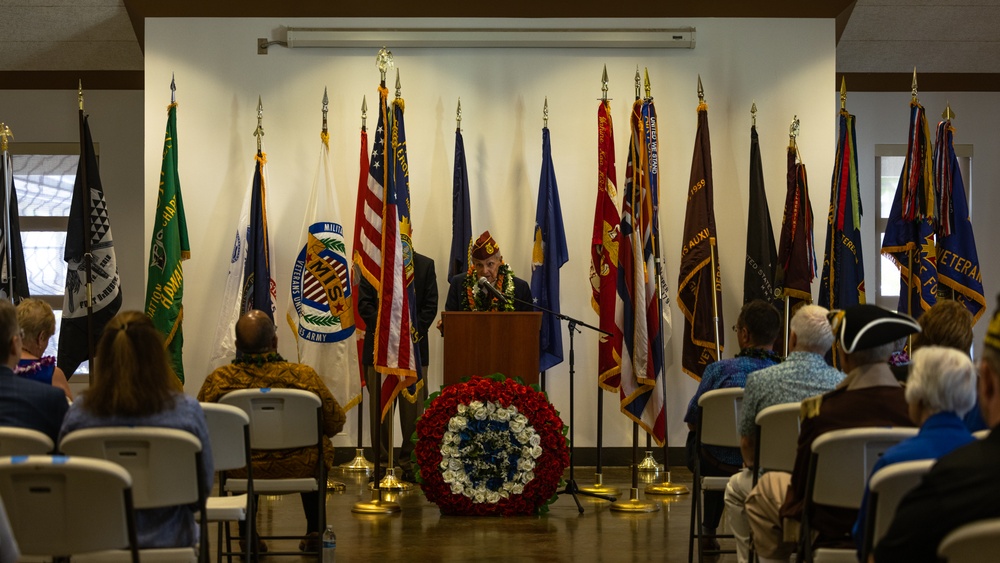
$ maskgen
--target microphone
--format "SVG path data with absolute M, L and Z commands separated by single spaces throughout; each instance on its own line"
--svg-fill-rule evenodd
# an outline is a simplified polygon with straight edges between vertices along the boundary
M 478 286 L 500 301 L 501 303 L 506 304 L 507 302 L 507 298 L 489 282 L 487 278 L 484 276 L 479 278 L 478 282 Z

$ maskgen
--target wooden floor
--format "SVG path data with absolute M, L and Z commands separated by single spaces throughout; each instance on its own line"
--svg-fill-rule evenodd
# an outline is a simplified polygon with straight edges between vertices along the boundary
M 331 477 L 346 484 L 346 491 L 328 494 L 327 515 L 338 537 L 337 562 L 439 561 L 444 562 L 490 561 L 560 562 L 581 561 L 653 561 L 686 562 L 691 495 L 663 496 L 644 495 L 645 483 L 664 480 L 662 474 L 640 473 L 640 498 L 655 502 L 659 510 L 648 515 L 612 511 L 610 502 L 580 497 L 585 513 L 580 514 L 570 495 L 561 495 L 546 515 L 535 517 L 443 517 L 436 506 L 428 502 L 418 488 L 395 496 L 402 511 L 390 516 L 359 515 L 350 511 L 354 503 L 371 499 L 365 473 L 347 473 L 338 469 Z M 295 534 L 304 532 L 305 522 L 297 495 L 263 500 L 258 519 L 263 534 Z M 627 499 L 631 478 L 627 468 L 604 468 L 605 485 L 623 488 L 623 498 Z M 594 483 L 594 467 L 576 467 L 575 475 L 581 488 Z M 671 481 L 691 486 L 691 473 L 684 468 L 672 468 Z M 271 550 L 295 550 L 298 542 L 273 540 Z M 264 561 L 307 561 L 297 557 L 266 557 Z M 723 563 L 736 562 L 733 554 L 706 560 Z

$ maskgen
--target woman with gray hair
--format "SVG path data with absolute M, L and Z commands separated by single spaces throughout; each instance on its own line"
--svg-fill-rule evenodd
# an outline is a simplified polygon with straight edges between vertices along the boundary
M 914 352 L 905 391 L 910 416 L 914 423 L 920 426 L 918 434 L 887 450 L 873 467 L 870 477 L 883 467 L 899 462 L 938 458 L 974 440 L 962 418 L 975 404 L 977 375 L 976 370 L 969 356 L 953 348 L 940 346 L 925 346 Z M 853 532 L 859 555 L 864 544 L 864 516 L 867 510 L 868 493 L 867 487 Z

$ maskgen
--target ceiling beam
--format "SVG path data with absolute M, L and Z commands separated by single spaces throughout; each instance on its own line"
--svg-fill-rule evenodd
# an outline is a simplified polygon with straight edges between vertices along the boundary
M 144 90 L 144 72 L 140 70 L 136 71 L 78 70 L 67 71 L 0 71 L 0 82 L 6 90 L 60 90 L 64 89 L 76 91 L 81 81 L 85 90 Z
M 1000 73 L 918 73 L 919 92 L 1000 92 Z M 837 72 L 834 86 L 839 90 L 841 79 L 845 79 L 848 92 L 910 92 L 913 78 L 913 73 L 841 73 Z

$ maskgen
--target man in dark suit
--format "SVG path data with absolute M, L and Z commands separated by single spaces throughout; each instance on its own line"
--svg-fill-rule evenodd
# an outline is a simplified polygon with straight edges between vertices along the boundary
M 428 373 L 429 355 L 427 332 L 437 315 L 438 295 L 434 261 L 427 256 L 414 252 L 414 277 L 416 304 L 416 318 L 415 325 L 420 359 L 424 376 Z M 366 330 L 362 358 L 369 395 L 376 389 L 373 352 L 376 333 L 379 301 L 376 289 L 362 276 L 359 288 L 358 311 L 366 325 Z M 402 480 L 413 481 L 414 476 L 411 456 L 414 446 L 411 438 L 416 428 L 416 420 L 422 412 L 427 395 L 426 381 L 421 381 L 415 400 L 411 402 L 406 398 L 397 401 L 402 439 L 398 463 L 402 471 Z M 388 461 L 389 423 L 388 417 L 382 422 L 381 441 L 378 453 L 384 461 Z M 374 429 L 379 422 L 379 414 L 375 408 L 374 401 L 370 401 L 370 428 Z M 374 443 L 374 430 L 371 437 Z
M 14 375 L 13 369 L 18 363 L 21 354 L 22 336 L 17 320 L 15 307 L 5 299 L 0 301 L 0 426 L 12 426 L 37 430 L 46 434 L 56 443 L 61 425 L 68 408 L 66 397 L 61 389 Z
M 1000 517 L 1000 487 L 996 478 L 1000 472 L 1000 388 L 1000 308 L 995 313 L 988 327 L 979 368 L 978 395 L 983 418 L 992 431 L 985 439 L 975 441 L 959 448 L 939 460 L 916 488 L 909 492 L 901 501 L 888 531 L 875 547 L 873 559 L 877 562 L 935 562 L 939 560 L 936 554 L 939 543 L 948 533 L 965 524 L 975 521 Z M 982 561 L 990 560 L 993 556 L 984 553 Z
M 456 275 L 449 280 L 449 291 L 445 306 L 445 311 L 533 311 L 530 284 L 516 276 L 504 261 L 498 244 L 486 230 L 473 244 L 471 252 L 472 266 L 469 273 Z M 483 278 L 499 293 L 504 295 L 505 300 L 498 299 L 494 294 L 479 286 L 478 282 Z M 439 321 L 438 328 L 443 331 L 443 325 Z

